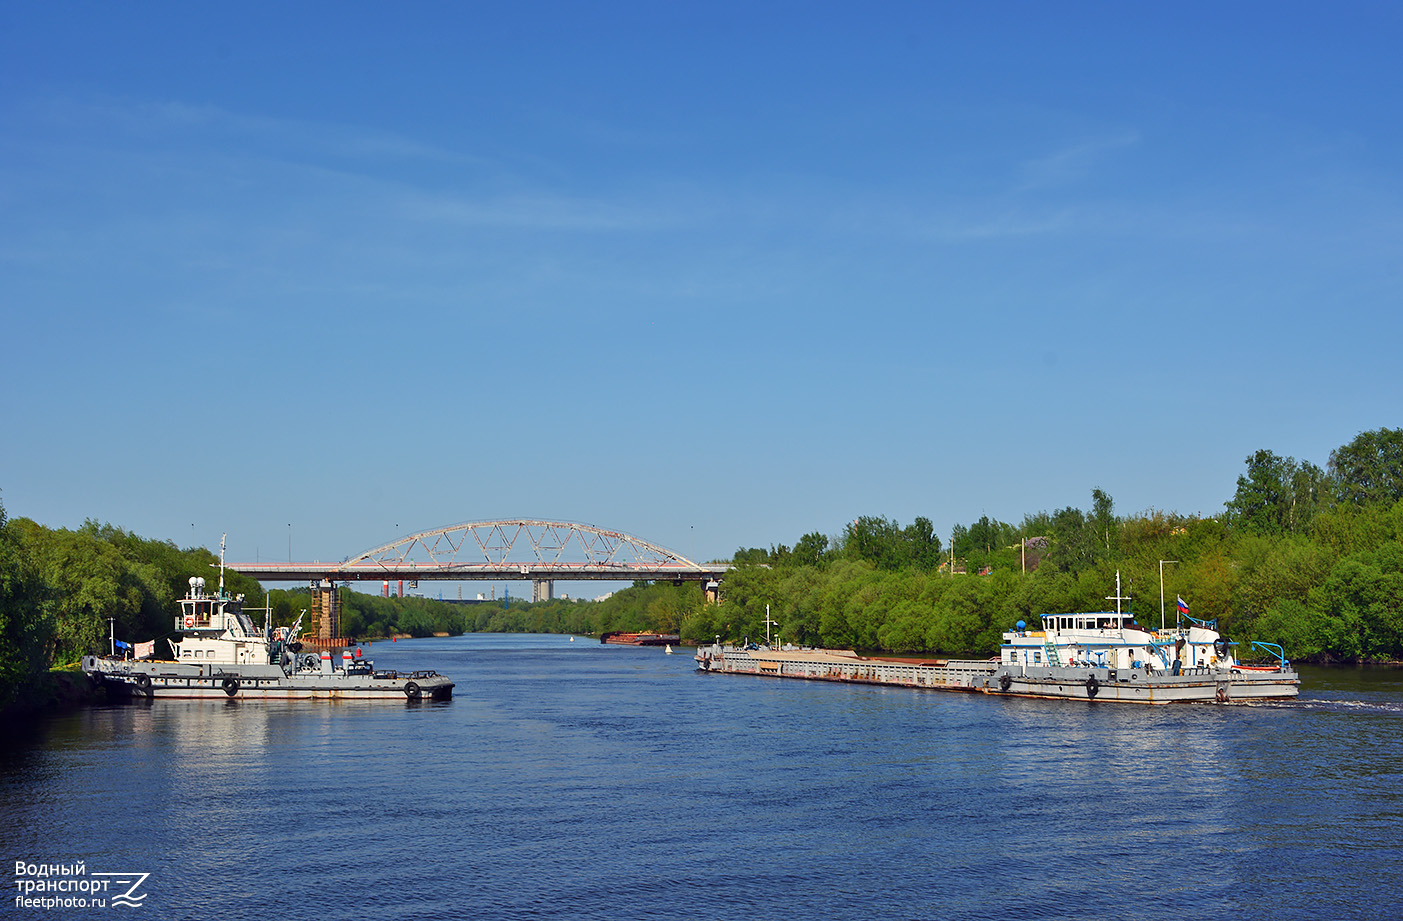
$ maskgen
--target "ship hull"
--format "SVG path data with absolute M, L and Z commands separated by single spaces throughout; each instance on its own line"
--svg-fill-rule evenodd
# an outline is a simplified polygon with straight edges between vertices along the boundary
M 1294 670 L 1259 672 L 1202 668 L 1179 675 L 1149 672 L 1144 669 L 1119 669 L 1047 666 L 1043 667 L 999 666 L 981 689 L 998 695 L 1055 699 L 1073 699 L 1154 705 L 1177 703 L 1226 703 L 1235 701 L 1289 699 L 1299 695 L 1299 678 Z
M 116 694 L 142 698 L 201 699 L 221 700 L 244 699 L 404 700 L 451 700 L 454 683 L 443 676 L 424 672 L 384 672 L 365 674 L 298 672 L 288 675 L 276 666 L 188 665 L 173 662 L 112 660 L 88 656 L 81 665 L 91 679 Z

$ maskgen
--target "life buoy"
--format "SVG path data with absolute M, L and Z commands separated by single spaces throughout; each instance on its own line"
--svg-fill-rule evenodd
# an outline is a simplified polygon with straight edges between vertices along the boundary
M 185 628 L 189 629 L 194 627 L 194 616 L 186 616 L 184 619 L 184 624 Z
M 221 683 L 221 686 L 226 695 L 232 698 L 240 691 L 240 682 L 238 678 L 230 676 L 226 676 Z
M 1092 675 L 1086 680 L 1085 685 L 1087 693 L 1089 699 L 1093 699 L 1097 696 L 1100 687 L 1100 683 L 1096 676 Z
M 404 692 L 409 700 L 416 701 L 421 699 L 422 693 L 420 686 L 415 681 L 409 681 L 404 687 Z

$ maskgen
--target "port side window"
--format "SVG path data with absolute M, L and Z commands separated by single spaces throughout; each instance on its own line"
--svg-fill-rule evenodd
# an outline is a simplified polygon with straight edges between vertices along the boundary
M 1033 650 L 1033 664 L 1040 664 L 1041 660 L 1041 650 Z

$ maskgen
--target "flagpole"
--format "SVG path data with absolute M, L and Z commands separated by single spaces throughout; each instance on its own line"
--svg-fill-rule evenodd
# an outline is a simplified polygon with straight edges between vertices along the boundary
M 1160 587 L 1161 603 L 1161 631 L 1165 630 L 1165 612 L 1164 589 L 1164 581 L 1163 566 L 1167 563 L 1175 564 L 1181 561 L 1173 560 L 1159 560 Z

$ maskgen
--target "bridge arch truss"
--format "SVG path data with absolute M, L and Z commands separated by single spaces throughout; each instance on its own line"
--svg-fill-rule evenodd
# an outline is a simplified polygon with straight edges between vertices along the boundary
M 583 523 L 521 519 L 467 522 L 415 533 L 346 560 L 341 566 L 356 569 L 381 567 L 393 569 L 426 563 L 451 569 L 461 565 L 499 568 L 510 567 L 515 555 L 521 565 L 546 568 L 587 566 L 640 570 L 691 570 L 701 572 L 704 568 L 676 552 L 624 532 L 607 530 Z M 529 550 L 531 559 L 519 559 Z

